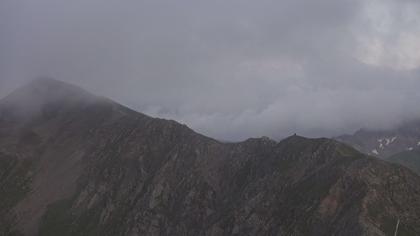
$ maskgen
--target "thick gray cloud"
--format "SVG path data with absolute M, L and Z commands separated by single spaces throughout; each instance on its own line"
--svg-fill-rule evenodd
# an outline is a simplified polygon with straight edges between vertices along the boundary
M 107 96 L 150 115 L 174 119 L 210 136 L 227 140 L 238 140 L 253 136 L 283 137 L 295 132 L 311 136 L 327 136 L 350 132 L 361 127 L 386 128 L 408 119 L 420 117 L 420 77 L 420 4 L 414 0 L 260 0 L 215 0 L 211 1 L 183 0 L 76 0 L 68 1 L 46 0 L 1 0 L 0 8 L 0 97 L 15 87 L 39 76 L 47 76 L 78 84 L 99 94 Z

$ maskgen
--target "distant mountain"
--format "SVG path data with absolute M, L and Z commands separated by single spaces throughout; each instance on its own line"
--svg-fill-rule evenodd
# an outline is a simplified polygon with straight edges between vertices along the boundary
M 352 146 L 364 153 L 382 158 L 386 158 L 401 152 L 408 151 L 420 148 L 420 120 L 415 122 L 409 122 L 404 124 L 397 128 L 383 131 L 378 131 L 362 129 L 351 135 L 345 135 L 335 138 L 339 141 L 343 142 Z
M 400 164 L 420 174 L 420 160 L 419 156 L 420 144 L 420 121 L 415 122 L 408 122 L 394 129 L 379 131 L 369 130 L 363 129 L 358 131 L 352 135 L 344 135 L 336 138 L 337 140 L 352 146 L 358 150 L 366 154 L 378 157 L 391 162 Z
M 293 135 L 279 143 L 264 137 L 237 143 L 223 143 L 196 133 L 184 125 L 172 121 L 152 118 L 134 111 L 107 99 L 95 96 L 75 86 L 49 79 L 34 81 L 0 101 L 0 235 L 350 235 L 392 235 L 399 219 L 399 235 L 420 235 L 420 177 L 403 167 L 369 157 L 340 142 L 328 139 L 309 139 Z

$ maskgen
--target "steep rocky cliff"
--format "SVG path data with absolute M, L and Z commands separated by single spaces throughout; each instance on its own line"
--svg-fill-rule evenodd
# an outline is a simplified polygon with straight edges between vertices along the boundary
M 48 79 L 42 79 L 33 82 L 0 101 L 0 235 L 293 235 L 392 235 L 399 219 L 399 235 L 420 235 L 420 178 L 405 168 L 368 157 L 345 145 L 330 139 L 309 139 L 293 135 L 279 143 L 267 138 L 251 139 L 238 143 L 223 143 L 196 133 L 184 125 L 172 121 L 152 118 L 129 109 L 107 99 L 94 96 L 74 86 Z

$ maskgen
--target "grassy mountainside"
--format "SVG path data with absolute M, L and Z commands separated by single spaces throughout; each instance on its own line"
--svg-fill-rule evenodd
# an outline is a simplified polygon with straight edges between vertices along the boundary
M 396 154 L 386 159 L 388 160 L 388 161 L 400 164 L 412 170 L 418 174 L 420 175 L 420 150 L 414 150 L 410 151 L 407 151 L 399 153 Z

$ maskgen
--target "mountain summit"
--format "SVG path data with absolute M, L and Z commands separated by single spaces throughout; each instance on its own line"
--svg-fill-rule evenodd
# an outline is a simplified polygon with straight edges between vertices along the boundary
M 420 235 L 420 178 L 407 169 L 366 156 L 348 146 L 330 139 L 310 139 L 294 136 L 279 142 L 263 138 L 237 143 L 223 143 L 196 133 L 187 127 L 172 121 L 151 118 L 106 99 L 101 99 L 72 85 L 46 79 L 35 81 L 11 94 L 0 102 L 0 235 L 292 235 L 392 235 L 398 221 L 400 235 Z M 17 115 L 22 110 L 33 115 L 23 119 Z
M 85 105 L 98 99 L 97 97 L 76 86 L 56 80 L 47 78 L 41 78 L 35 80 L 13 92 L 9 95 L 0 101 L 0 109 L 9 111 L 6 113 L 23 116 L 29 116 L 38 115 L 45 110 L 58 108 L 60 106 L 76 106 Z

